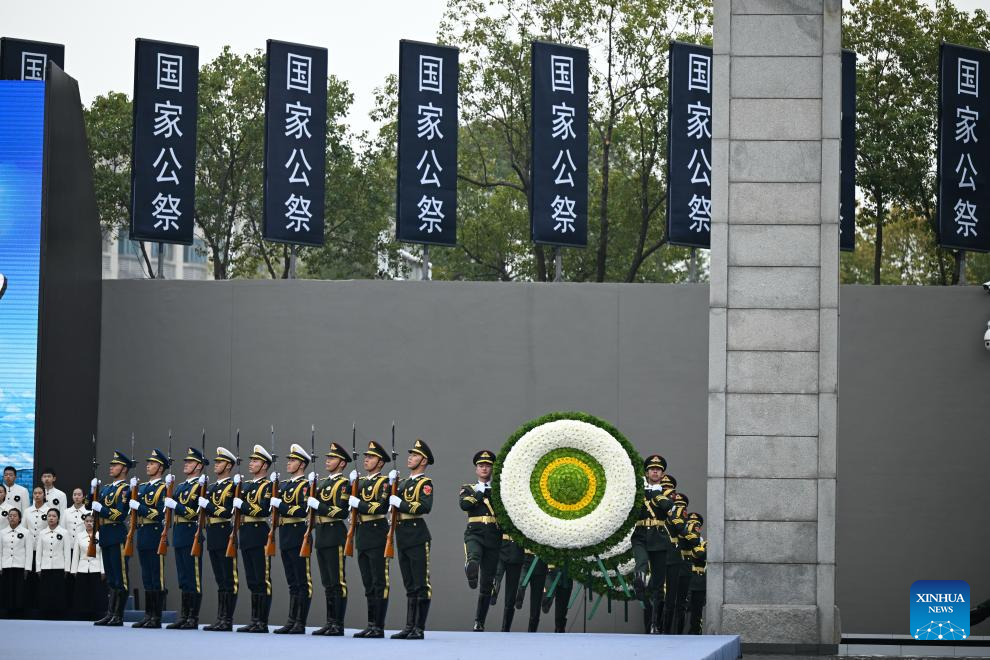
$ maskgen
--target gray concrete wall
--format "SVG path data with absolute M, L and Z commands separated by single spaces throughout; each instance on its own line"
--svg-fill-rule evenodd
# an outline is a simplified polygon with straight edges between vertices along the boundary
M 242 429 L 242 444 L 268 441 L 268 425 L 275 423 L 282 453 L 290 440 L 308 441 L 309 425 L 316 424 L 321 445 L 332 439 L 349 443 L 350 422 L 357 421 L 361 438 L 385 440 L 394 417 L 402 447 L 421 435 L 436 450 L 437 504 L 429 522 L 434 534 L 432 627 L 463 630 L 470 623 L 474 601 L 461 572 L 463 516 L 455 504 L 457 486 L 472 477 L 471 455 L 478 446 L 495 449 L 523 421 L 555 409 L 583 409 L 611 420 L 643 451 L 660 450 L 699 511 L 705 506 L 708 287 L 701 285 L 569 285 L 391 282 L 202 282 L 104 281 L 99 443 L 103 462 L 113 445 L 125 449 L 134 430 L 141 458 L 173 428 L 178 443 L 196 444 L 205 425 L 211 447 Z M 960 578 L 970 581 L 974 598 L 990 596 L 989 546 L 985 466 L 990 464 L 990 393 L 990 356 L 980 342 L 990 314 L 990 298 L 977 288 L 916 288 L 843 286 L 840 369 L 842 387 L 838 431 L 837 592 L 844 632 L 905 633 L 908 627 L 908 590 L 914 579 Z M 355 563 L 346 566 L 353 595 L 347 625 L 361 625 L 365 610 Z M 621 605 L 607 618 L 603 604 L 588 630 L 635 630 L 635 623 L 623 624 Z M 797 450 L 749 457 L 809 469 L 809 452 Z M 276 618 L 284 617 L 286 598 L 281 569 L 275 561 Z M 405 603 L 398 584 L 388 618 L 391 626 L 400 624 Z M 208 586 L 204 613 L 210 621 L 216 605 Z M 322 603 L 314 603 L 311 623 L 323 616 Z M 173 594 L 175 574 L 170 556 L 167 573 Z M 768 541 L 764 550 L 769 558 L 781 550 Z M 238 604 L 239 621 L 249 612 L 245 602 Z M 497 609 L 488 618 L 493 626 L 502 619 Z

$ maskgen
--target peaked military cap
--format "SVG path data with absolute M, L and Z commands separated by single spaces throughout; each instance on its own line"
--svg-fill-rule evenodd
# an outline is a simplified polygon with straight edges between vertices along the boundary
M 700 525 L 704 525 L 704 519 L 702 514 L 695 512 L 691 512 L 687 514 L 687 521 L 697 521 Z
M 478 465 L 483 463 L 490 464 L 494 464 L 496 456 L 494 453 L 488 450 L 480 450 L 474 455 L 473 460 L 473 464 Z
M 291 444 L 289 453 L 287 457 L 289 459 L 295 459 L 300 460 L 308 464 L 311 460 L 310 455 L 297 443 Z
M 346 450 L 335 442 L 331 442 L 328 450 L 325 455 L 326 456 L 334 457 L 342 459 L 347 463 L 353 460 Z
M 667 462 L 663 457 L 657 454 L 653 454 L 646 458 L 644 462 L 644 469 L 658 468 L 666 472 Z
M 677 480 L 671 475 L 666 472 L 659 482 L 668 484 L 675 489 L 677 486 Z
M 684 493 L 680 492 L 677 492 L 670 498 L 686 507 L 689 503 L 689 499 Z
M 270 465 L 274 461 L 272 456 L 261 444 L 255 444 L 252 451 L 250 458 L 264 461 Z
M 374 441 L 370 441 L 367 450 L 363 453 L 366 455 L 371 455 L 379 458 L 386 463 L 391 462 L 388 454 L 381 445 Z
M 184 460 L 189 461 L 194 461 L 198 462 L 203 465 L 208 465 L 209 463 L 208 459 L 206 459 L 201 450 L 194 447 L 189 447 L 185 456 Z
M 226 461 L 232 464 L 236 463 L 237 459 L 233 452 L 221 446 L 218 446 L 216 452 L 215 461 Z
M 167 467 L 171 466 L 171 461 L 167 455 L 159 449 L 156 448 L 152 450 L 150 455 L 146 460 L 146 462 L 155 462 Z
M 417 439 L 413 447 L 407 451 L 410 453 L 416 453 L 425 457 L 428 465 L 432 465 L 434 463 L 434 459 L 431 449 L 421 439 Z
M 114 455 L 110 462 L 112 464 L 119 464 L 124 466 L 128 468 L 133 468 L 136 463 L 132 460 L 125 454 L 119 450 L 114 450 Z

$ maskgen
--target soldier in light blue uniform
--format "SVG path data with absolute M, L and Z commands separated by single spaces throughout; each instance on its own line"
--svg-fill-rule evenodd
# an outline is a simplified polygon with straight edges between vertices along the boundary
M 172 539 L 179 586 L 181 593 L 181 606 L 179 615 L 174 623 L 167 625 L 166 629 L 198 629 L 199 613 L 202 600 L 201 582 L 202 564 L 202 555 L 194 557 L 190 554 L 196 533 L 199 510 L 198 498 L 205 489 L 206 476 L 202 474 L 204 468 L 209 462 L 200 450 L 190 446 L 183 462 L 183 472 L 187 479 L 175 487 L 172 498 L 166 498 L 164 502 L 166 508 L 173 510 L 173 532 Z
M 108 610 L 106 615 L 93 624 L 103 626 L 123 626 L 123 610 L 128 596 L 128 579 L 127 575 L 128 559 L 124 557 L 124 544 L 127 534 L 126 522 L 128 511 L 129 491 L 126 479 L 128 472 L 135 464 L 128 456 L 116 449 L 108 470 L 112 482 L 101 487 L 97 501 L 92 502 L 92 510 L 101 520 L 99 532 L 99 539 L 109 597 Z M 99 483 L 94 477 L 91 485 L 94 489 Z
M 131 625 L 135 628 L 160 628 L 162 610 L 164 603 L 164 557 L 157 552 L 163 529 L 164 503 L 166 484 L 163 478 L 165 470 L 172 464 L 169 457 L 159 449 L 153 449 L 146 462 L 146 474 L 150 479 L 138 487 L 138 498 L 128 502 L 130 509 L 137 513 L 137 551 L 141 568 L 143 585 L 145 592 L 145 615 L 141 620 Z M 137 477 L 132 477 L 130 481 L 132 489 L 137 483 Z

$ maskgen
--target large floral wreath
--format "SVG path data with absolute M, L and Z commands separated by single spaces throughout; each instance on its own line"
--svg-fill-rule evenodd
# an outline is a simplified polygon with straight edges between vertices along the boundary
M 643 476 L 642 459 L 626 438 L 608 422 L 582 412 L 560 412 L 549 414 L 524 424 L 508 440 L 499 453 L 494 470 L 493 504 L 502 529 L 518 543 L 551 564 L 587 563 L 590 559 L 605 556 L 617 559 L 627 551 L 628 538 L 637 518 L 643 495 Z

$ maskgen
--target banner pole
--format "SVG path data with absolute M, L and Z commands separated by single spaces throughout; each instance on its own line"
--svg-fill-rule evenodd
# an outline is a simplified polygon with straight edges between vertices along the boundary
M 157 273 L 156 277 L 159 279 L 163 279 L 163 262 L 164 264 L 163 245 L 165 245 L 161 242 L 158 242 L 157 267 Z

